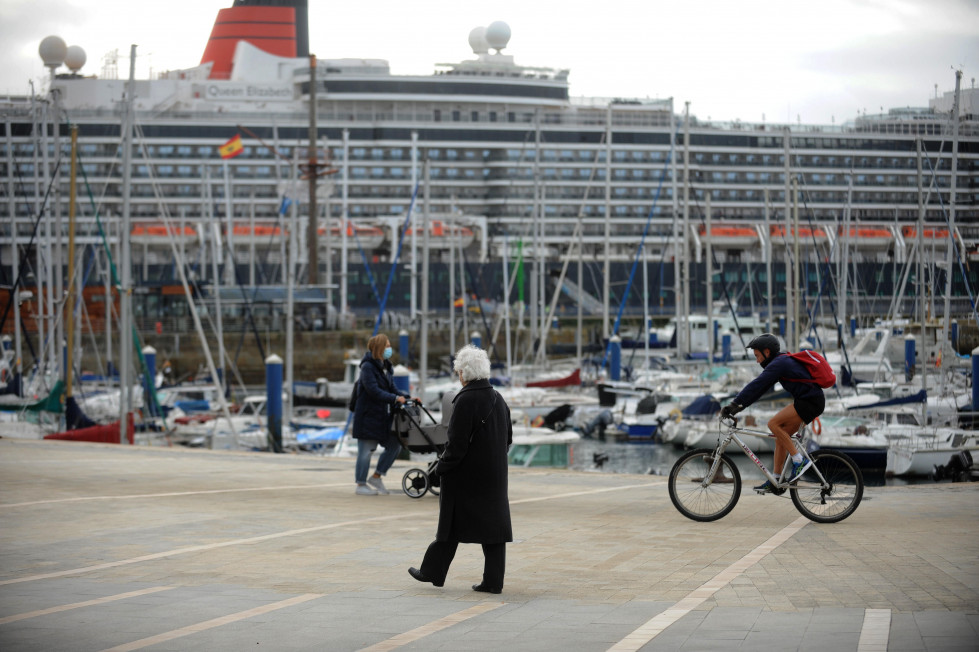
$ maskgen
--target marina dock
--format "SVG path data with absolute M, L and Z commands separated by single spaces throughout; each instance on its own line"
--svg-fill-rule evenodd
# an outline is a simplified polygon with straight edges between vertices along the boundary
M 400 459 L 385 479 L 391 496 L 354 496 L 353 459 L 327 457 L 0 439 L 0 649 L 5 650 L 429 650 L 704 650 L 963 651 L 979 649 L 979 483 L 868 487 L 857 513 L 837 525 L 819 525 L 800 516 L 788 498 L 754 495 L 749 486 L 732 514 L 714 523 L 696 523 L 681 516 L 670 503 L 665 477 L 512 467 L 509 490 L 515 542 L 508 546 L 506 584 L 501 595 L 478 594 L 469 587 L 481 579 L 482 555 L 478 545 L 462 545 L 443 589 L 414 581 L 406 570 L 418 564 L 435 531 L 438 503 L 430 494 L 414 500 L 400 492 L 401 476 L 414 464 Z

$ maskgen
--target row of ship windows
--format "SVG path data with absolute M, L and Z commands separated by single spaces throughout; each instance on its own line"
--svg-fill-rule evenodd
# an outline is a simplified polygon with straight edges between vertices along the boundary
M 431 200 L 455 200 L 490 204 L 501 201 L 534 204 L 533 188 L 498 188 L 486 192 L 441 187 L 432 188 Z M 553 210 L 562 202 L 568 202 L 563 209 L 574 215 L 584 200 L 589 202 L 588 211 L 604 215 L 604 191 L 593 189 L 587 193 L 581 187 L 553 187 L 548 189 L 543 204 Z M 374 206 L 358 206 L 357 202 L 385 203 L 387 212 L 398 212 L 397 204 L 405 201 L 405 193 L 391 188 L 353 187 L 349 193 L 350 211 L 356 215 L 361 210 L 373 210 Z M 671 189 L 614 188 L 611 194 L 613 201 L 620 202 L 613 210 L 627 210 L 622 202 L 637 202 L 648 208 L 651 204 L 668 205 L 673 202 Z M 709 193 L 713 202 L 742 203 L 758 205 L 764 202 L 765 196 L 763 190 L 739 189 L 710 189 L 694 188 L 690 193 L 691 201 L 703 201 Z M 851 204 L 896 204 L 915 205 L 917 201 L 916 191 L 910 189 L 904 192 L 888 191 L 852 192 Z M 280 205 L 280 197 L 273 188 L 244 189 L 239 187 L 233 194 L 236 201 L 247 200 L 259 210 L 277 211 Z M 171 206 L 189 200 L 199 204 L 200 186 L 167 184 L 158 188 Z M 804 190 L 807 204 L 814 205 L 822 204 L 845 205 L 849 199 L 846 191 L 820 191 L 809 188 Z M 153 187 L 141 183 L 133 188 L 131 196 L 136 202 L 150 204 L 156 207 L 156 193 Z M 979 193 L 967 192 L 959 195 L 958 202 L 960 209 L 979 206 Z M 102 196 L 109 199 L 122 197 L 117 186 L 107 186 Z M 778 205 L 784 202 L 784 192 L 771 191 L 768 199 L 771 204 Z M 220 189 L 215 189 L 215 200 L 219 201 L 224 196 Z M 30 202 L 19 202 L 26 207 Z
M 419 159 L 426 158 L 433 161 L 472 162 L 512 161 L 530 164 L 535 160 L 534 143 L 528 143 L 527 147 L 490 149 L 482 148 L 419 148 Z M 903 156 L 863 156 L 804 154 L 792 153 L 792 164 L 797 167 L 881 168 L 914 170 L 917 166 L 917 158 L 911 154 Z M 784 166 L 784 154 L 699 152 L 694 150 L 691 154 L 691 163 L 704 165 L 763 166 Z M 218 147 L 208 145 L 150 145 L 145 146 L 147 156 L 152 159 L 218 159 Z M 562 149 L 541 147 L 540 159 L 547 162 L 599 164 L 604 165 L 606 157 L 605 149 Z M 372 148 L 356 146 L 349 149 L 350 161 L 411 161 L 411 148 Z M 659 150 L 637 149 L 631 150 L 616 149 L 612 153 L 612 161 L 622 162 L 662 164 L 669 160 L 669 149 Z M 118 143 L 106 142 L 102 143 L 83 143 L 79 147 L 81 157 L 118 157 Z M 274 160 L 278 154 L 273 149 L 261 146 L 246 146 L 241 157 L 231 163 L 236 168 L 253 159 Z M 21 142 L 13 145 L 12 153 L 15 158 L 33 158 L 36 149 L 33 142 Z M 280 160 L 289 161 L 293 154 L 293 147 L 281 147 L 277 150 Z M 343 161 L 343 148 L 331 148 L 331 160 Z M 0 144 L 0 160 L 7 157 L 7 144 Z M 683 150 L 676 150 L 677 164 L 683 164 Z M 52 144 L 47 148 L 49 158 L 54 158 L 54 148 Z M 299 148 L 301 155 L 305 157 L 306 148 Z
M 480 168 L 432 167 L 429 172 L 431 178 L 436 180 L 501 181 L 532 181 L 535 177 L 533 168 Z M 723 171 L 692 170 L 691 177 L 694 183 L 740 184 L 784 184 L 784 174 L 779 172 Z M 555 181 L 603 183 L 606 177 L 605 168 L 564 168 L 542 167 L 538 173 L 543 181 Z M 411 182 L 410 167 L 363 167 L 355 166 L 350 169 L 350 179 L 354 181 L 370 179 Z M 854 186 L 880 186 L 916 188 L 918 184 L 916 174 L 854 174 L 853 179 Z M 616 182 L 632 182 L 658 183 L 662 177 L 665 183 L 671 183 L 672 175 L 666 170 L 613 168 L 612 179 Z M 201 165 L 174 165 L 162 164 L 153 166 L 151 177 L 162 180 L 175 178 L 198 179 L 204 175 Z M 851 176 L 843 174 L 803 173 L 802 177 L 806 185 L 846 186 Z M 270 166 L 237 166 L 233 175 L 235 180 L 256 179 L 275 180 L 274 169 Z M 90 180 L 113 176 L 116 166 L 112 164 L 95 164 L 87 163 L 80 166 L 85 175 Z M 14 179 L 34 176 L 34 163 L 21 163 L 16 166 Z M 151 166 L 137 165 L 132 172 L 135 179 L 150 178 Z M 936 176 L 935 183 L 938 187 L 948 187 L 951 179 L 947 176 Z M 960 187 L 968 187 L 968 171 L 960 171 Z M 9 175 L 6 164 L 0 162 L 0 179 Z
M 545 220 L 560 220 L 547 225 L 547 234 L 553 235 L 563 228 L 569 235 L 579 214 L 591 222 L 586 224 L 586 234 L 602 231 L 605 218 L 605 206 L 585 206 L 583 212 L 580 207 L 568 205 L 549 205 L 544 208 Z M 647 205 L 617 205 L 612 207 L 610 213 L 615 223 L 615 234 L 621 236 L 630 221 L 637 236 L 641 233 L 647 218 L 668 219 L 672 217 L 672 208 L 667 204 L 660 204 L 651 210 Z M 918 218 L 918 211 L 912 207 L 897 210 L 892 206 L 871 207 L 861 206 L 854 211 L 862 220 L 892 223 L 896 222 L 915 222 Z M 510 222 L 519 226 L 534 218 L 535 213 L 533 205 L 507 206 L 506 211 L 494 206 L 484 214 L 491 221 Z M 713 220 L 732 220 L 759 221 L 762 217 L 762 209 L 757 207 L 726 207 L 716 207 L 712 212 Z M 352 205 L 348 213 L 352 219 L 368 219 L 404 215 L 404 211 L 392 210 L 388 207 Z M 270 208 L 257 207 L 251 214 L 236 213 L 235 218 L 241 220 L 253 219 L 264 222 L 273 222 L 281 218 L 278 211 Z M 134 221 L 157 221 L 160 217 L 159 207 L 137 204 L 132 207 L 131 214 Z M 182 210 L 171 210 L 172 219 L 182 219 L 189 222 L 196 222 L 205 219 L 200 213 L 199 203 Z M 830 221 L 837 218 L 840 209 L 835 206 L 824 210 L 811 206 L 813 220 Z M 925 220 L 941 222 L 944 216 L 938 211 L 928 211 Z M 17 215 L 22 225 L 29 224 L 31 215 L 19 209 Z M 703 220 L 702 203 L 692 213 L 694 220 Z M 770 217 L 775 220 L 781 219 L 780 207 L 776 206 Z M 339 210 L 331 210 L 331 217 L 340 218 Z M 29 236 L 29 229 L 20 228 L 19 232 Z M 103 219 L 110 214 L 102 214 Z M 451 208 L 447 203 L 444 208 Z

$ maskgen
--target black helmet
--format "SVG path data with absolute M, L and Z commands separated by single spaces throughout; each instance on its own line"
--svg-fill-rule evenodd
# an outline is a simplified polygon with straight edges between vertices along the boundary
M 765 333 L 756 337 L 750 341 L 746 348 L 750 349 L 761 350 L 769 349 L 770 355 L 773 357 L 780 352 L 780 346 L 778 338 L 774 335 L 770 333 Z

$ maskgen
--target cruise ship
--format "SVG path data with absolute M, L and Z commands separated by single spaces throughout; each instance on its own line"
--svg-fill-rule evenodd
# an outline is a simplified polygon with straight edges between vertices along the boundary
M 797 283 L 811 300 L 847 271 L 855 311 L 884 316 L 899 292 L 941 301 L 951 258 L 951 311 L 969 318 L 979 249 L 979 89 L 959 87 L 928 99 L 926 106 L 859 115 L 840 125 L 705 122 L 675 99 L 586 98 L 572 94 L 568 70 L 527 65 L 506 51 L 511 29 L 500 21 L 470 31 L 471 60 L 435 65 L 432 75 L 393 75 L 385 59 L 319 59 L 309 53 L 306 0 L 237 1 L 220 11 L 198 67 L 163 72 L 150 79 L 124 80 L 111 60 L 98 76 L 79 74 L 77 58 L 69 57 L 67 74 L 53 61 L 50 87 L 37 96 L 0 98 L 0 179 L 6 198 L 0 205 L 0 249 L 6 279 L 18 276 L 7 253 L 16 242 L 22 259 L 33 238 L 68 241 L 70 128 L 77 127 L 77 242 L 100 257 L 100 229 L 114 247 L 126 239 L 131 247 L 134 285 L 143 289 L 175 284 L 177 263 L 215 285 L 284 286 L 284 260 L 308 289 L 324 288 L 328 312 L 376 314 L 386 278 L 398 262 L 388 309 L 419 311 L 419 288 L 428 281 L 431 310 L 449 310 L 450 294 L 502 299 L 504 261 L 533 261 L 537 275 L 527 275 L 529 296 L 544 306 L 545 283 L 570 262 L 588 266 L 577 290 L 608 305 L 672 316 L 682 299 L 688 311 L 735 293 L 740 306 L 759 309 L 769 295 L 783 313 L 792 297 L 790 262 L 801 270 Z M 914 253 L 928 264 L 923 284 L 901 282 Z M 162 304 L 138 301 L 136 314 L 154 322 L 164 314 Z M 907 296 L 903 314 L 916 310 L 914 296 Z M 293 234 L 298 256 L 286 256 Z M 646 279 L 634 270 L 643 262 Z

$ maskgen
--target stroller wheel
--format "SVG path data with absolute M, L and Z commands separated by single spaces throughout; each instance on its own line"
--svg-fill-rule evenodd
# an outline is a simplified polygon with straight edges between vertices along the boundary
M 405 494 L 412 498 L 421 498 L 430 488 L 430 484 L 428 476 L 424 470 L 418 468 L 414 468 L 407 471 L 402 478 L 402 488 Z

